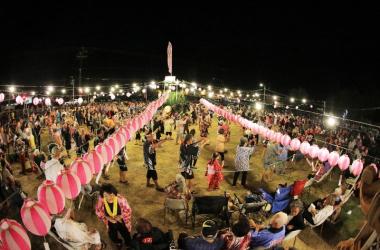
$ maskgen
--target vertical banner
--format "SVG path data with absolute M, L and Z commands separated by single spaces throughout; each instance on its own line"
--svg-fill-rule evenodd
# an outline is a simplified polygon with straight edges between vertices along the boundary
M 172 75 L 172 45 L 169 41 L 167 49 L 167 56 L 168 70 L 171 75 Z

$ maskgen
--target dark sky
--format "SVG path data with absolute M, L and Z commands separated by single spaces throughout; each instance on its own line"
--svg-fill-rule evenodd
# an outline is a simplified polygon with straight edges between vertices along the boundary
M 309 98 L 329 100 L 330 105 L 356 108 L 380 106 L 380 102 L 377 97 L 380 91 L 376 85 L 379 81 L 379 11 L 373 7 L 343 6 L 337 9 L 327 5 L 322 8 L 313 7 L 279 7 L 265 8 L 232 4 L 225 9 L 184 6 L 177 9 L 166 7 L 147 9 L 147 3 L 144 7 L 136 8 L 113 4 L 95 4 L 90 1 L 78 1 L 74 6 L 63 3 L 59 5 L 53 1 L 49 4 L 34 4 L 0 8 L 1 41 L 2 39 L 0 79 L 3 84 L 10 82 L 32 84 L 38 82 L 55 81 L 68 79 L 70 75 L 77 75 L 78 62 L 74 57 L 82 45 L 88 49 L 88 57 L 85 62 L 85 76 L 93 78 L 107 78 L 137 80 L 162 79 L 166 72 L 166 47 L 169 40 L 173 42 L 174 66 L 174 74 L 180 78 L 190 81 L 211 82 L 225 86 L 236 86 L 240 88 L 256 88 L 259 81 L 264 82 L 272 89 L 288 93 L 293 89 L 303 88 L 307 93 Z

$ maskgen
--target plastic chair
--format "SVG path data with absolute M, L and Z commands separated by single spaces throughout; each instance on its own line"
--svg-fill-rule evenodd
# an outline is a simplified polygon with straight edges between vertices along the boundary
M 177 215 L 179 218 L 179 212 L 181 211 L 185 211 L 185 222 L 187 225 L 188 215 L 188 207 L 186 201 L 183 199 L 178 199 L 166 198 L 164 204 L 164 225 L 166 221 L 166 214 L 168 210 L 170 211 L 174 211 Z
M 294 239 L 293 246 L 294 247 L 296 242 L 297 236 L 303 231 L 300 229 L 298 230 L 296 230 L 292 231 L 286 235 L 284 239 L 283 240 L 283 241 L 287 241 L 293 239 Z

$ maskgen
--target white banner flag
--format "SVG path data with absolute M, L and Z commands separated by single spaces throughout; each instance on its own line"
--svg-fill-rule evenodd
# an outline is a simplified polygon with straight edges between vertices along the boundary
M 167 49 L 167 56 L 168 70 L 171 75 L 172 73 L 172 44 L 169 42 Z

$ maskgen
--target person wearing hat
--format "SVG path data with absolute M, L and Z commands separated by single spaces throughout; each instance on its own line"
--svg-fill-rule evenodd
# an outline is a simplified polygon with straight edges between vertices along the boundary
M 236 186 L 237 181 L 240 174 L 241 171 L 242 173 L 241 185 L 246 186 L 246 181 L 247 175 L 249 168 L 249 163 L 250 157 L 253 153 L 255 149 L 254 147 L 249 147 L 248 145 L 248 141 L 246 137 L 242 137 L 240 140 L 240 144 L 238 145 L 236 149 L 235 164 L 235 168 L 236 172 L 234 174 L 233 182 L 232 186 Z
M 288 216 L 283 212 L 277 212 L 272 218 L 270 224 L 268 228 L 263 228 L 260 226 L 255 224 L 254 220 L 250 220 L 251 227 L 255 228 L 251 233 L 251 237 L 250 248 L 254 249 L 262 247 L 266 249 L 277 245 L 281 243 L 285 236 L 285 226 L 288 220 Z
M 183 246 L 184 250 L 220 250 L 222 249 L 224 245 L 224 241 L 220 238 L 218 236 L 218 228 L 216 224 L 213 220 L 207 220 L 203 223 L 202 227 L 201 236 L 197 236 L 195 237 L 191 236 L 184 239 Z

